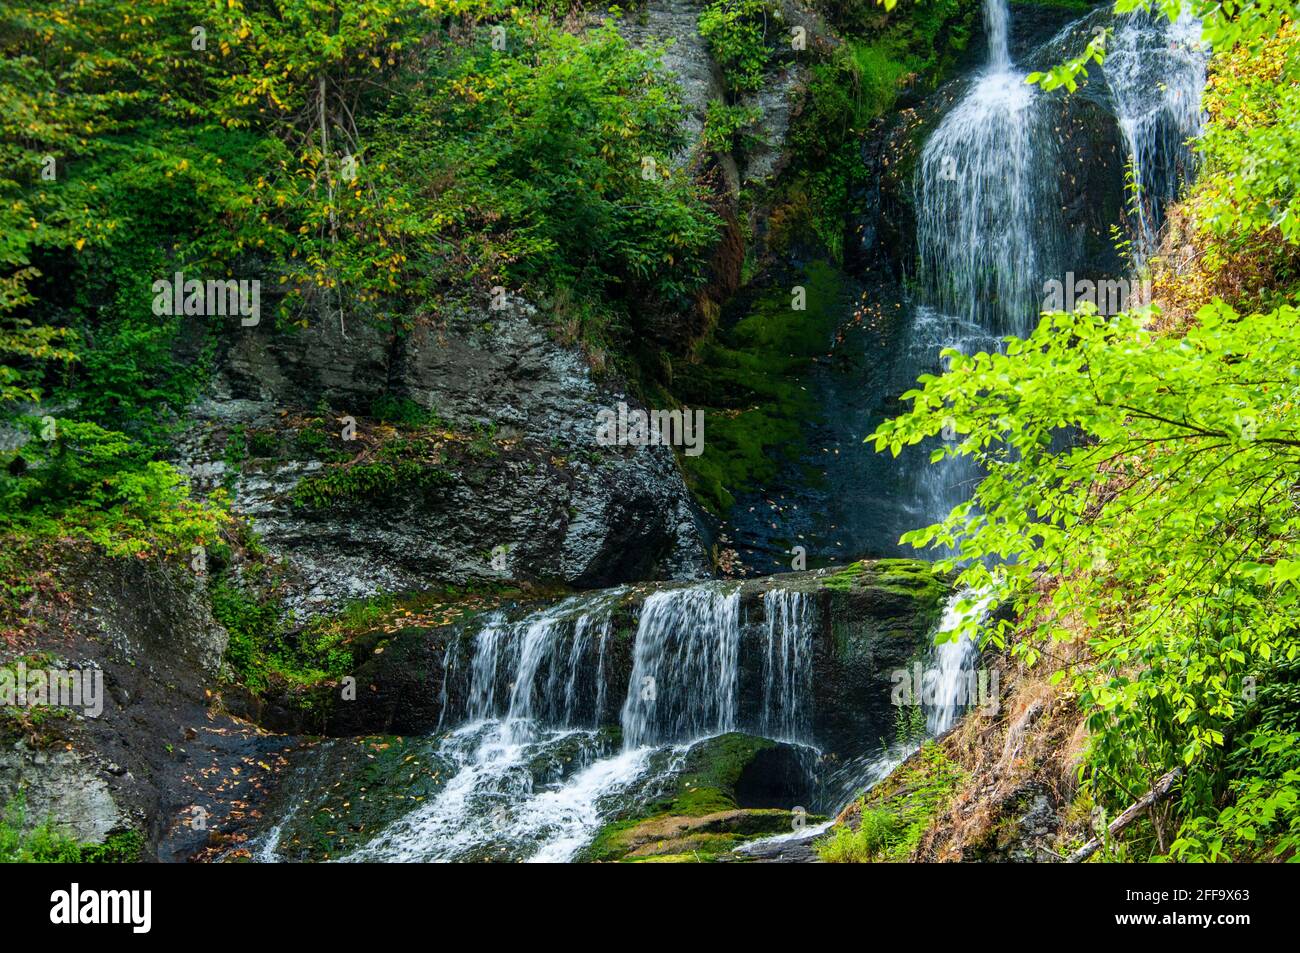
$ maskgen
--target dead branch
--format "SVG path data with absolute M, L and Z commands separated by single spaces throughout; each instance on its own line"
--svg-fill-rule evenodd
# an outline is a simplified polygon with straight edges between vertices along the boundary
M 1137 800 L 1113 820 L 1107 827 L 1108 836 L 1115 837 L 1143 813 L 1168 796 L 1171 792 L 1175 783 L 1183 774 L 1183 767 L 1178 767 L 1163 775 L 1148 792 Z M 1089 841 L 1073 853 L 1066 859 L 1065 863 L 1079 863 L 1086 860 L 1099 849 L 1103 840 L 1099 837 Z

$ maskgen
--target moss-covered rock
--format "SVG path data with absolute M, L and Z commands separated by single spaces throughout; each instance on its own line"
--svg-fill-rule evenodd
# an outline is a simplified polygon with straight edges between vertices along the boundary
M 299 776 L 282 790 L 270 814 L 284 818 L 275 851 L 277 859 L 296 861 L 321 861 L 338 857 L 362 846 L 388 824 L 439 792 L 453 772 L 453 766 L 438 755 L 435 739 L 388 736 L 369 736 L 324 742 L 299 765 Z
M 810 819 L 797 802 L 809 795 L 806 753 L 792 746 L 735 732 L 700 741 L 687 752 L 677 773 L 660 798 L 625 808 L 619 817 L 604 827 L 579 858 L 590 861 L 707 861 L 757 837 L 787 832 Z M 770 779 L 779 777 L 792 799 L 786 808 L 770 805 Z
M 928 742 L 882 781 L 842 811 L 829 832 L 815 844 L 819 855 L 826 862 L 882 862 L 907 860 L 917 848 L 924 835 L 950 802 L 964 779 L 964 772 L 937 743 Z

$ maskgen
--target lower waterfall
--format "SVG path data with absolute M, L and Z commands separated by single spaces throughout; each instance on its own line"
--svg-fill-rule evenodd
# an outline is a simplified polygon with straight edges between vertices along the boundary
M 621 807 L 655 796 L 678 775 L 687 752 L 701 740 L 735 729 L 800 747 L 810 773 L 820 770 L 812 725 L 813 658 L 818 612 L 815 598 L 806 592 L 773 588 L 762 595 L 762 619 L 746 619 L 735 584 L 711 582 L 661 590 L 646 597 L 637 618 L 623 708 L 609 711 L 609 645 L 619 636 L 614 617 L 627 588 L 574 596 L 514 620 L 492 613 L 463 638 L 467 656 L 459 666 L 450 647 L 443 683 L 430 688 L 444 703 L 444 726 L 430 739 L 431 757 L 446 768 L 446 783 L 342 861 L 562 861 L 572 859 Z M 809 785 L 812 810 L 831 811 L 908 753 L 873 738 L 863 741 L 876 752 L 850 764 L 835 765 Z M 947 648 L 939 646 L 927 677 L 944 681 L 973 663 L 974 651 L 965 652 L 956 668 L 945 661 Z M 256 847 L 255 859 L 274 860 L 282 825 L 275 826 Z M 926 714 L 946 726 L 956 717 L 956 707 Z M 463 695 L 463 710 L 451 712 L 451 697 Z

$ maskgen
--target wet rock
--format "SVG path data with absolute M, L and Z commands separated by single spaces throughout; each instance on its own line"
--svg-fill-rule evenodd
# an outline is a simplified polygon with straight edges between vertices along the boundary
M 950 587 L 928 564 L 907 560 L 884 560 L 714 585 L 739 591 L 738 724 L 745 728 L 760 729 L 766 687 L 763 675 L 768 621 L 765 595 L 774 590 L 804 595 L 801 607 L 811 628 L 810 736 L 824 753 L 853 756 L 893 734 L 896 710 L 890 700 L 895 672 L 924 657 Z M 479 618 L 434 629 L 408 629 L 395 634 L 357 672 L 357 700 L 343 701 L 335 689 L 311 707 L 323 715 L 316 729 L 333 734 L 381 732 L 414 733 L 456 723 L 465 716 L 476 637 L 485 620 Z M 552 653 L 567 664 L 574 649 L 578 620 L 585 614 L 608 620 L 609 630 L 598 652 L 589 640 L 579 670 L 584 701 L 578 717 L 618 726 L 633 667 L 633 652 L 642 604 L 651 593 L 679 588 L 678 584 L 642 584 L 623 592 L 596 593 L 575 600 L 568 620 L 558 623 Z M 498 618 L 517 621 L 539 611 L 538 603 L 521 603 L 505 609 Z M 586 704 L 599 694 L 604 700 L 600 712 Z M 597 678 L 605 687 L 597 693 Z

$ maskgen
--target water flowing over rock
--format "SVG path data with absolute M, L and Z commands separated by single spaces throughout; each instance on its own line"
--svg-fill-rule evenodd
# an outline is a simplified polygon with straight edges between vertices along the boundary
M 1060 197 L 1057 193 L 1058 140 L 1049 115 L 1035 106 L 1039 94 L 1012 66 L 1007 52 L 1005 10 L 997 1 L 988 3 L 990 28 L 1001 32 L 992 45 L 992 59 L 959 104 L 947 114 L 925 143 L 916 178 L 918 273 L 925 300 L 941 312 L 973 321 L 991 332 L 1022 333 L 1027 318 L 1037 313 L 1043 279 L 1060 271 L 1061 255 Z
M 739 588 L 731 585 L 728 592 L 709 585 L 654 593 L 643 603 L 633 651 L 634 659 L 630 684 L 621 718 L 625 742 L 634 747 L 657 742 L 692 738 L 732 730 L 736 726 L 740 644 Z
M 1028 334 L 1051 299 L 1048 282 L 1119 280 L 1134 294 L 1134 258 L 1143 259 L 1143 239 L 1192 167 L 1189 139 L 1198 129 L 1204 63 L 1194 23 L 1095 10 L 1059 29 L 1059 21 L 1042 20 L 1049 33 L 1015 39 L 1023 6 L 1012 6 L 1009 25 L 1002 0 L 987 0 L 986 28 L 991 34 L 986 62 L 880 126 L 863 143 L 871 196 L 854 260 L 865 282 L 862 330 L 854 326 L 813 383 L 824 405 L 837 408 L 818 441 L 838 453 L 829 463 L 810 455 L 791 468 L 791 484 L 769 489 L 814 515 L 799 530 L 840 550 L 869 539 L 868 555 L 898 555 L 900 534 L 940 519 L 973 494 L 980 472 L 961 458 L 930 466 L 927 458 L 938 442 L 905 450 L 897 461 L 851 451 L 883 420 L 903 409 L 896 397 L 913 386 L 919 375 L 941 372 L 944 347 L 970 353 L 1000 348 L 1002 336 Z M 1076 92 L 1045 92 L 1022 81 L 1029 72 L 1048 69 L 1082 50 L 1097 29 L 1114 28 L 1109 67 L 1094 67 Z M 823 469 L 833 493 L 795 483 L 800 466 Z M 1132 159 L 1140 171 L 1142 202 L 1132 203 L 1125 175 Z M 996 34 L 1010 27 L 1009 54 Z M 1132 255 L 1116 245 L 1116 237 L 1129 239 Z
M 1185 10 L 1171 26 L 1163 16 L 1138 12 L 1121 22 L 1108 46 L 1103 70 L 1128 149 L 1137 196 L 1132 204 L 1137 220 L 1134 262 L 1139 269 L 1154 252 L 1165 207 L 1177 198 L 1180 189 L 1195 173 L 1196 156 L 1192 143 L 1200 134 L 1203 122 L 1201 94 L 1206 82 L 1207 46 L 1201 40 L 1201 23 Z
M 626 587 L 569 597 L 547 606 L 496 610 L 463 626 L 403 633 L 358 676 L 359 699 L 334 705 L 349 731 L 389 731 L 389 724 L 367 724 L 358 712 L 393 713 L 385 683 L 396 675 L 400 685 L 438 703 L 423 707 L 430 724 L 411 725 L 409 708 L 400 705 L 403 731 L 430 730 L 421 760 L 441 766 L 437 791 L 378 831 L 354 835 L 355 859 L 568 859 L 611 820 L 682 802 L 699 808 L 680 788 L 683 776 L 704 778 L 694 788 L 713 791 L 703 806 L 742 813 L 719 821 L 729 838 L 771 833 L 772 815 L 743 812 L 779 811 L 788 829 L 794 808 L 835 807 L 841 788 L 820 786 L 822 769 L 871 753 L 894 731 L 893 673 L 929 656 L 928 638 L 940 617 L 946 586 L 925 564 L 888 561 L 831 572 L 818 571 L 736 583 Z M 328 743 L 316 757 L 329 759 L 341 741 Z M 428 666 L 410 679 L 413 657 Z

